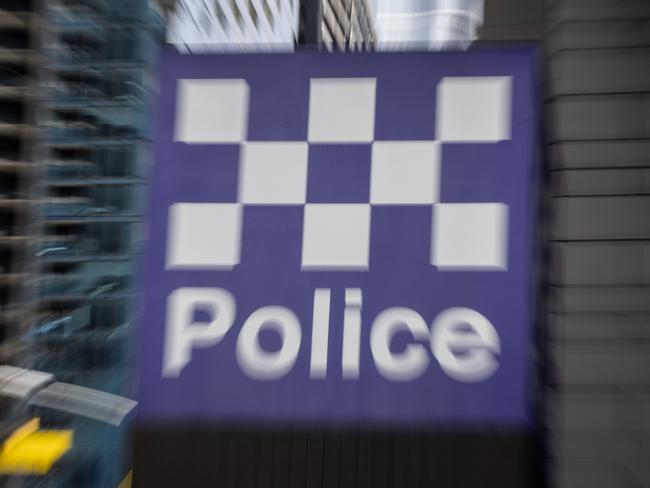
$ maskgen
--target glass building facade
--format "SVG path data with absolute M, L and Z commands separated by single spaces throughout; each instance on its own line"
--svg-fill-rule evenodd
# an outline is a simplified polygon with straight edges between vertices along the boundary
M 40 138 L 44 148 L 40 168 L 38 208 L 40 227 L 33 251 L 33 259 L 38 265 L 38 275 L 32 282 L 33 313 L 30 329 L 23 339 L 29 349 L 27 368 L 54 373 L 57 380 L 126 396 L 130 396 L 131 360 L 134 289 L 133 278 L 144 209 L 144 184 L 149 162 L 148 126 L 149 98 L 152 91 L 152 68 L 162 36 L 162 21 L 148 0 L 47 0 L 42 17 L 47 21 L 47 39 L 42 55 L 47 68 L 43 83 L 45 116 L 40 119 Z M 104 487 L 117 486 L 128 470 L 125 430 L 49 409 L 33 412 L 42 418 L 45 427 L 75 429 L 74 449 L 45 477 L 31 480 L 27 486 Z

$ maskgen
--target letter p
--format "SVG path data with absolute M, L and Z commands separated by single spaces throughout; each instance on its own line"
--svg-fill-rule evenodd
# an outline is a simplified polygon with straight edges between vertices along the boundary
M 191 350 L 196 347 L 208 347 L 219 342 L 230 328 L 234 321 L 236 305 L 233 296 L 226 290 L 218 288 L 179 288 L 168 296 L 166 332 L 162 376 L 167 377 L 178 377 L 183 368 L 187 365 L 191 358 Z M 211 322 L 194 322 L 194 312 L 198 309 L 211 313 Z

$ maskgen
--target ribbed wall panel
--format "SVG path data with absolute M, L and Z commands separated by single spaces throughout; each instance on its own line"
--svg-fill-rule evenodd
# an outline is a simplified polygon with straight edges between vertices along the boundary
M 552 174 L 549 196 L 553 210 L 548 324 L 549 358 L 553 367 L 547 399 L 551 484 L 563 488 L 640 488 L 650 486 L 650 296 L 650 72 L 650 3 L 645 0 L 560 0 L 547 2 L 547 123 L 549 164 Z

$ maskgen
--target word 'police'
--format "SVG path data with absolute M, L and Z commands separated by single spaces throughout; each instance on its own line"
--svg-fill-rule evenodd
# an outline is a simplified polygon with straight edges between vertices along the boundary
M 437 315 L 429 326 L 419 313 L 407 307 L 392 307 L 384 310 L 375 317 L 370 328 L 370 347 L 375 366 L 382 376 L 393 381 L 411 381 L 422 375 L 429 366 L 429 350 L 447 376 L 462 382 L 476 382 L 489 378 L 498 368 L 497 356 L 500 352 L 500 340 L 496 330 L 487 318 L 473 309 L 461 307 L 448 308 Z M 236 303 L 232 293 L 222 288 L 195 288 L 183 287 L 169 294 L 162 376 L 170 378 L 178 377 L 183 369 L 191 360 L 193 349 L 210 347 L 220 342 L 233 325 L 236 314 Z M 249 377 L 259 380 L 274 380 L 285 376 L 295 364 L 301 347 L 302 329 L 299 319 L 293 311 L 283 306 L 272 305 L 258 308 L 244 321 L 236 342 L 236 356 L 240 367 Z M 343 314 L 342 363 L 342 376 L 347 379 L 359 378 L 362 294 L 360 288 L 345 289 L 345 306 Z M 312 323 L 310 369 L 310 379 L 325 378 L 327 373 L 331 289 L 316 289 L 314 293 Z M 281 347 L 276 351 L 265 350 L 260 344 L 259 335 L 265 329 L 273 331 L 281 338 Z M 398 353 L 391 350 L 392 339 L 399 332 L 408 332 L 414 340 Z M 209 311 L 211 318 L 210 322 L 196 322 L 193 315 L 196 310 Z

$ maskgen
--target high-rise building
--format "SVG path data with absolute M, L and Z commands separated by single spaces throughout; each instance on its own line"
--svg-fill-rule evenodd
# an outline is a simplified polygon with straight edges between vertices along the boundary
M 375 42 L 374 18 L 367 0 L 311 0 L 307 1 L 291 0 L 225 0 L 210 2 L 199 0 L 159 0 L 168 11 L 167 41 L 181 51 L 190 52 L 237 50 L 293 49 L 295 44 L 324 44 L 328 47 L 342 49 L 348 48 L 355 49 L 368 47 Z
M 34 202 L 38 165 L 39 147 L 36 143 L 36 126 L 40 94 L 38 83 L 40 75 L 42 54 L 39 49 L 41 24 L 37 13 L 38 5 L 35 0 L 1 0 L 0 5 L 0 339 L 0 363 L 20 363 L 23 358 L 19 340 L 30 321 L 30 309 L 28 297 L 30 276 L 34 271 L 31 249 L 32 238 L 35 233 L 36 214 L 34 210 Z
M 46 116 L 39 117 L 39 138 L 44 149 L 38 158 L 38 208 L 40 225 L 35 246 L 22 246 L 14 252 L 26 253 L 25 263 L 37 263 L 38 275 L 30 288 L 31 327 L 22 334 L 22 343 L 30 352 L 21 364 L 29 368 L 55 374 L 58 380 L 121 395 L 129 395 L 131 371 L 131 346 L 134 290 L 133 273 L 144 203 L 143 185 L 149 162 L 147 136 L 151 69 L 162 34 L 162 24 L 147 0 L 46 0 L 41 18 L 47 20 L 47 46 L 39 51 L 14 53 L 6 79 L 23 77 L 32 63 L 47 67 L 47 75 L 39 83 Z M 44 480 L 34 479 L 27 486 L 77 487 L 84 488 L 117 486 L 124 473 L 124 430 L 80 417 L 42 408 L 35 412 L 45 427 L 74 429 L 74 448 Z M 14 101 L 2 116 L 11 117 L 2 146 L 11 157 L 16 172 L 35 158 L 27 135 L 32 134 L 28 112 Z M 1 221 L 13 236 L 27 233 L 22 214 L 21 179 L 1 179 L 1 185 L 12 185 L 12 213 Z M 26 33 L 5 38 L 15 48 L 26 48 Z M 9 2 L 17 8 L 26 2 L 17 0 Z M 14 266 L 20 266 L 21 260 L 13 259 Z

